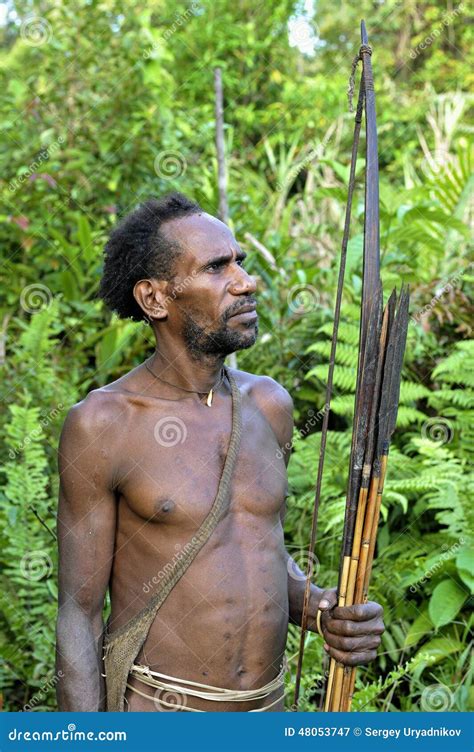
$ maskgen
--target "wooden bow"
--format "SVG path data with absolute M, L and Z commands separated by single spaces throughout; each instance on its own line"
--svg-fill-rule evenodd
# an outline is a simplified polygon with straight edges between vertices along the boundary
M 326 407 L 323 421 L 308 558 L 294 703 L 297 710 L 299 696 L 317 528 L 337 344 L 359 139 L 364 109 L 366 137 L 364 244 L 363 257 L 363 276 L 358 359 L 352 441 L 343 536 L 338 585 L 338 606 L 347 606 L 366 602 L 376 538 L 390 440 L 395 427 L 398 405 L 401 371 L 408 324 L 408 288 L 402 288 L 397 301 L 396 289 L 392 292 L 383 311 L 383 294 L 380 275 L 379 182 L 375 96 L 371 59 L 372 51 L 368 43 L 366 27 L 361 21 L 361 47 L 353 65 L 353 76 L 358 62 L 362 60 L 362 71 L 356 113 L 347 200 L 326 393 Z M 355 679 L 355 669 L 343 666 L 332 658 L 326 691 L 325 710 L 346 711 L 350 708 Z

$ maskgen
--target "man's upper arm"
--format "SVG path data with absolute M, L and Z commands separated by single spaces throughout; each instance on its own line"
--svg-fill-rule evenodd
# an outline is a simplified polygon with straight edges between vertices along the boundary
M 270 424 L 276 437 L 286 465 L 288 464 L 291 453 L 293 430 L 293 401 L 288 391 L 271 377 L 259 377 L 258 402 L 259 407 Z
M 116 517 L 116 502 L 113 487 L 113 467 L 114 447 L 112 442 L 114 416 L 99 395 L 92 393 L 82 402 L 71 409 L 64 423 L 59 446 L 59 462 L 60 484 L 58 516 L 59 572 L 59 606 L 68 605 L 72 602 L 80 606 L 87 615 L 96 618 L 101 614 L 110 575 L 114 548 Z
M 268 377 L 261 377 L 258 401 L 259 406 L 272 428 L 280 448 L 281 454 L 287 468 L 291 454 L 293 431 L 293 401 L 288 391 L 272 378 Z M 286 509 L 286 499 L 289 494 L 288 484 L 283 504 L 280 513 L 280 518 L 283 526 Z

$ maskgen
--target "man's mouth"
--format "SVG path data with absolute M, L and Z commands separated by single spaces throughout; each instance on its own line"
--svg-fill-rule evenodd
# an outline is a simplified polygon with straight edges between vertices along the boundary
M 253 318 L 257 318 L 256 307 L 256 302 L 252 302 L 254 303 L 249 303 L 242 306 L 234 313 L 229 316 L 229 318 L 238 317 L 242 316 L 245 314 L 252 314 L 247 317 L 250 320 L 253 316 Z

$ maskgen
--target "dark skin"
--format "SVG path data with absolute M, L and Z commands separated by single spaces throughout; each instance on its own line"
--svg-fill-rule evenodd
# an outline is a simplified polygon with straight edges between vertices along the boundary
M 160 572 L 197 531 L 215 496 L 231 431 L 231 391 L 226 378 L 216 390 L 211 409 L 201 395 L 183 392 L 179 387 L 207 392 L 218 380 L 226 354 L 253 345 L 259 329 L 255 312 L 229 316 L 255 301 L 256 283 L 243 266 L 244 255 L 228 227 L 204 212 L 166 222 L 162 232 L 182 246 L 172 281 L 142 279 L 134 288 L 135 298 L 151 321 L 157 340 L 155 355 L 148 361 L 154 372 L 174 386 L 157 381 L 142 364 L 114 382 L 92 392 L 69 412 L 62 431 L 59 453 L 60 485 L 58 528 L 60 562 L 57 637 L 57 668 L 64 674 L 57 687 L 60 711 L 95 711 L 105 709 L 101 657 L 104 597 L 109 586 L 111 598 L 111 632 L 124 624 L 144 606 L 155 591 Z M 235 370 L 234 375 L 242 395 L 243 436 L 232 483 L 230 509 L 192 565 L 159 610 L 136 662 L 170 676 L 235 689 L 257 688 L 274 679 L 283 659 L 289 621 L 300 624 L 305 580 L 285 549 L 283 532 L 289 453 L 293 428 L 291 395 L 273 379 Z M 382 609 L 377 603 L 336 608 L 336 592 L 311 585 L 308 628 L 315 632 L 318 606 L 323 610 L 322 625 L 327 653 L 351 667 L 374 660 L 383 630 Z M 187 706 L 201 710 L 244 711 L 267 706 L 281 694 L 280 690 L 266 698 L 253 702 L 217 703 L 191 698 Z M 148 700 L 127 689 L 128 711 L 155 711 L 164 709 L 153 701 L 153 689 L 131 682 L 152 697 Z M 283 700 L 270 711 L 284 710 Z

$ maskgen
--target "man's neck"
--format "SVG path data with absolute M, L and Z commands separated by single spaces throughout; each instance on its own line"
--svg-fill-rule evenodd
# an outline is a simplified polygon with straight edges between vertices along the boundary
M 155 375 L 172 385 L 183 389 L 202 393 L 209 392 L 220 379 L 225 356 L 217 356 L 204 354 L 199 361 L 190 357 L 185 351 L 176 356 L 167 355 L 157 349 L 153 357 L 147 361 L 149 366 Z

